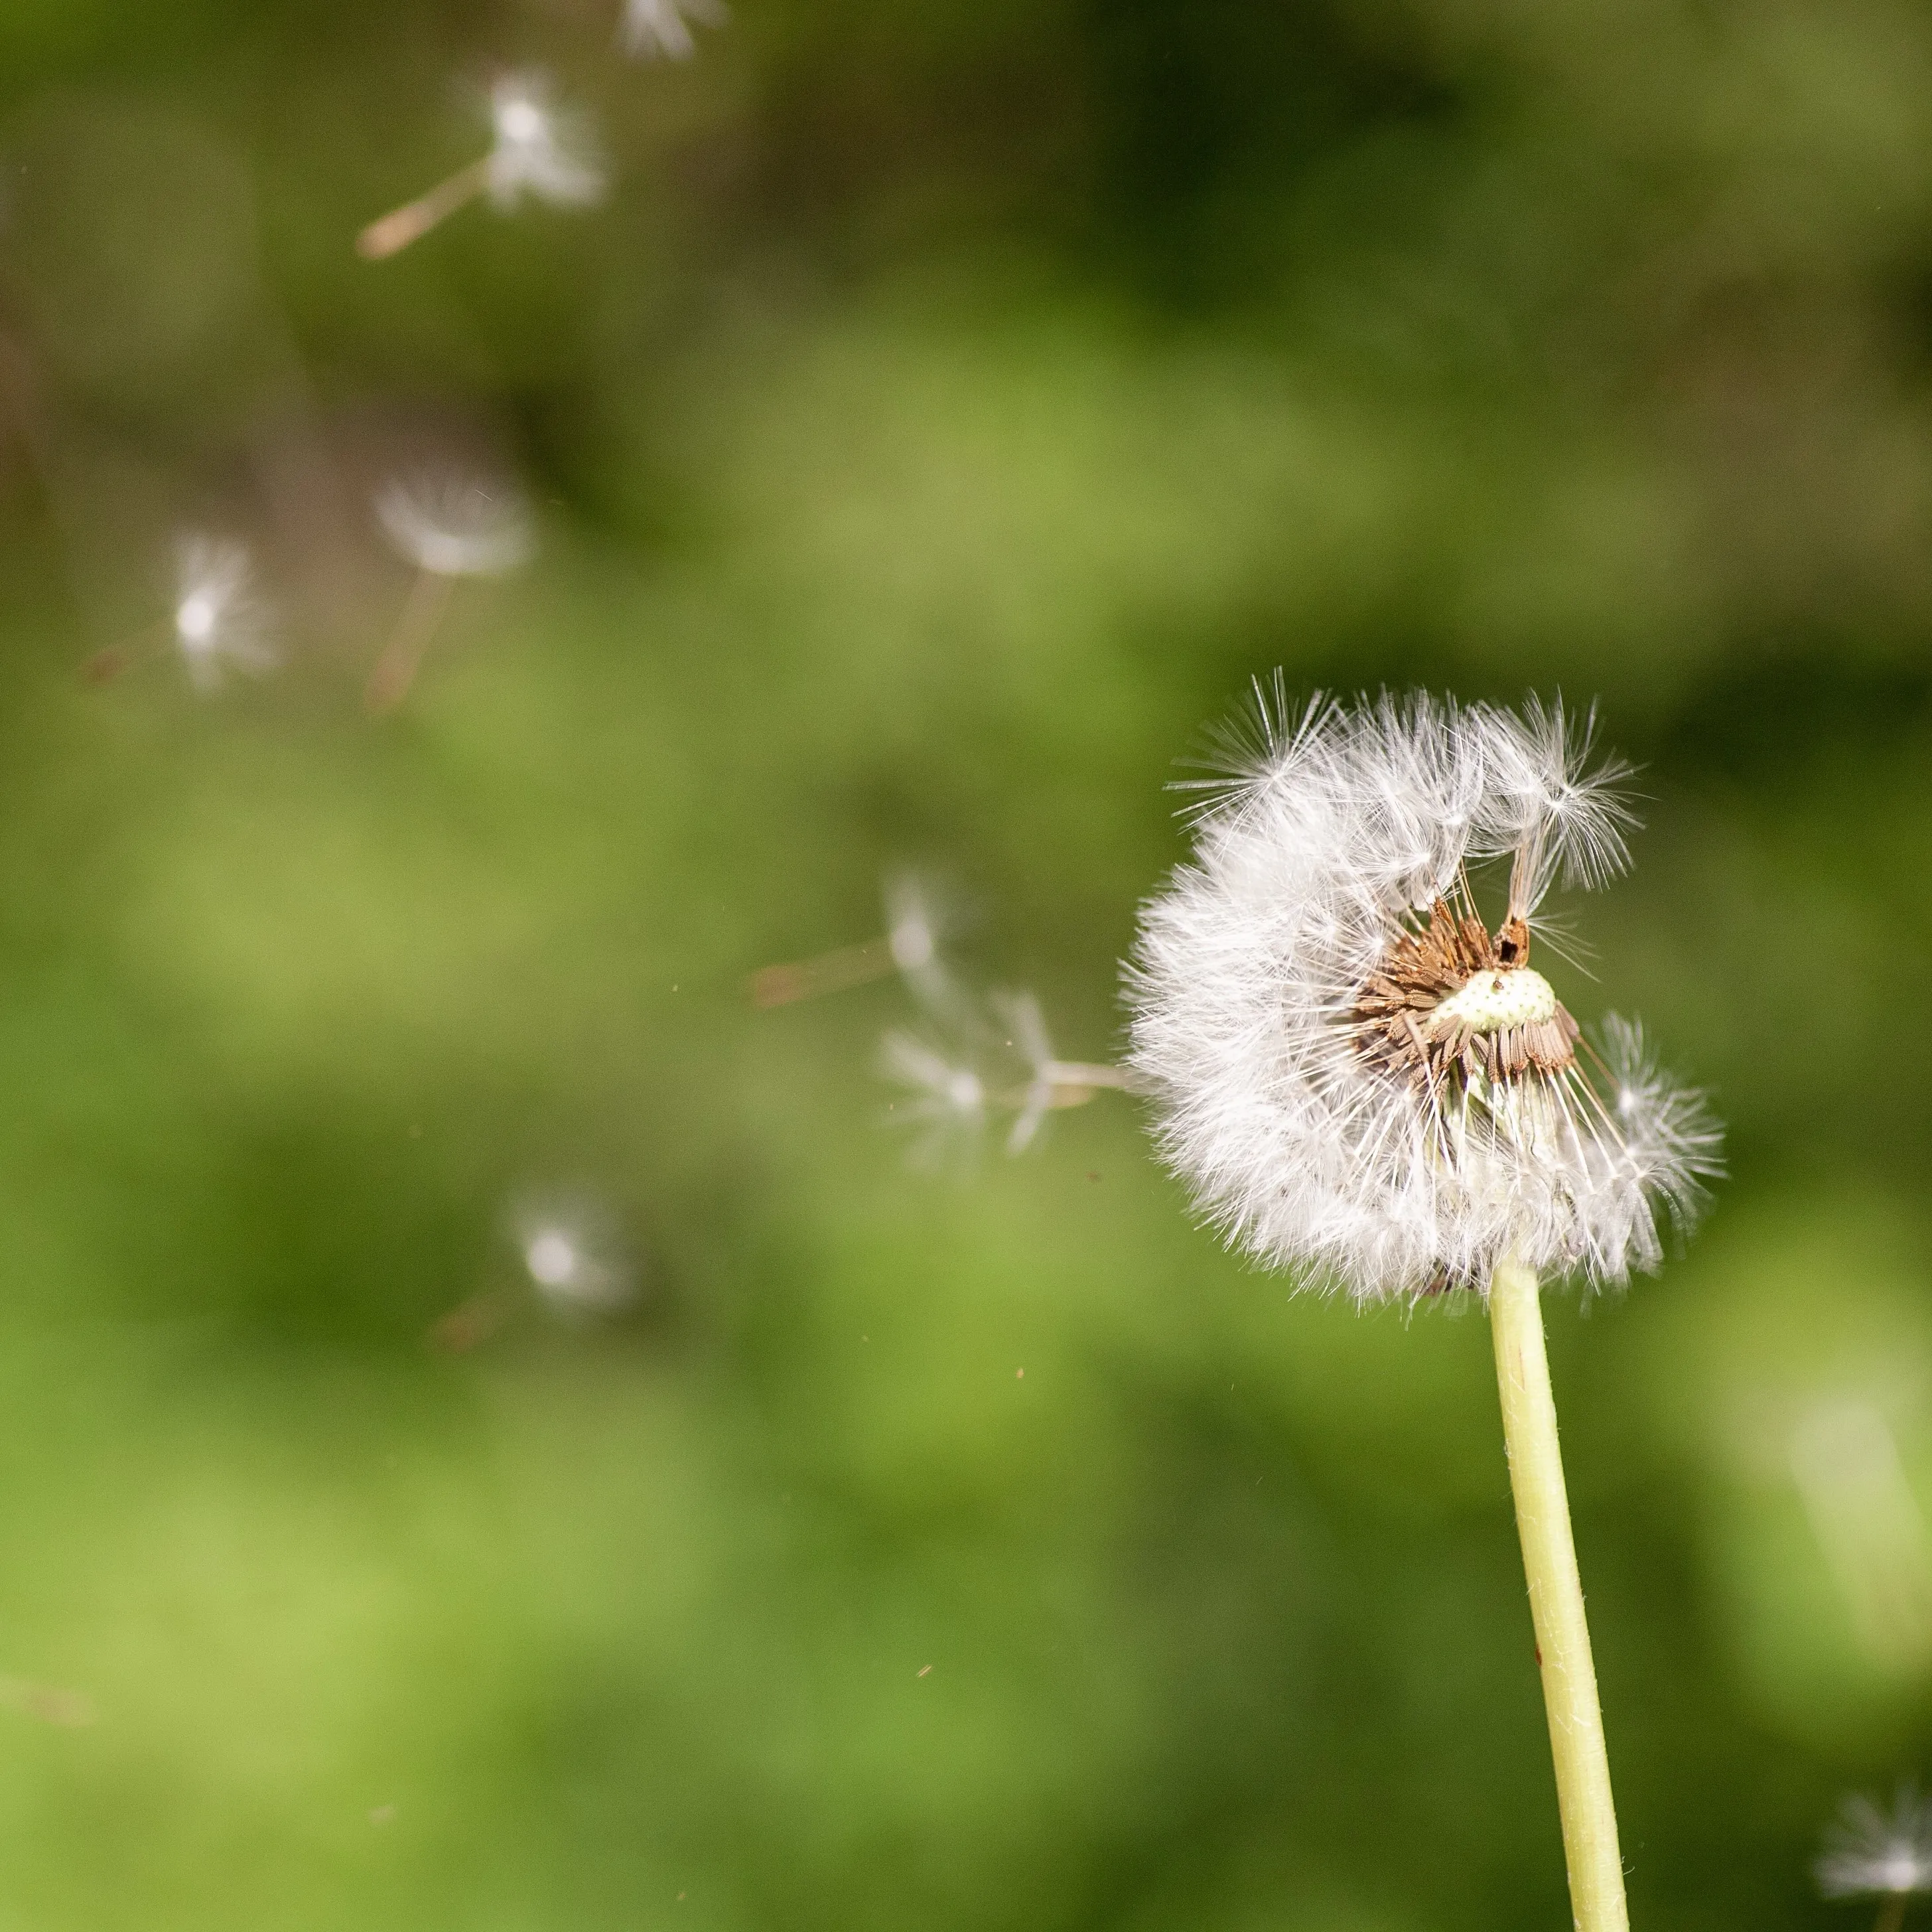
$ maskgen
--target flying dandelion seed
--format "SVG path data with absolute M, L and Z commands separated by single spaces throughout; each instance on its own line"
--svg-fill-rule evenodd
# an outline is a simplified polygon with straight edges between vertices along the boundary
M 646 58 L 662 56 L 679 61 L 688 60 L 697 50 L 689 21 L 714 28 L 723 26 L 730 16 L 722 0 L 626 0 L 619 30 L 620 43 L 628 54 Z
M 1652 1066 L 1636 1027 L 1611 1020 L 1593 1045 L 1529 957 L 1555 885 L 1599 886 L 1628 863 L 1622 764 L 1590 762 L 1591 724 L 1533 700 L 1520 712 L 1415 695 L 1347 706 L 1318 698 L 1292 716 L 1279 678 L 1197 812 L 1195 857 L 1146 908 L 1126 980 L 1133 1023 L 1130 1066 L 1156 1099 L 1158 1142 L 1208 1220 L 1249 1255 L 1370 1304 L 1463 1288 L 1484 1295 L 1492 1322 L 1509 1465 L 1550 1726 L 1574 1918 L 1580 1932 L 1627 1932 L 1628 1915 L 1606 1748 L 1562 1467 L 1543 1328 L 1539 1277 L 1553 1272 L 1605 1286 L 1660 1260 L 1659 1216 L 1688 1221 L 1718 1162 L 1718 1134 L 1698 1099 Z M 1469 868 L 1508 865 L 1505 916 L 1492 931 L 1478 916 Z
M 1017 1156 L 1034 1143 L 1048 1112 L 1086 1104 L 1100 1091 L 1126 1088 L 1132 1076 L 1112 1066 L 1060 1060 L 1055 1056 L 1038 1000 L 1030 992 L 996 994 L 990 1002 L 992 1018 L 976 1016 L 968 1043 L 942 1048 L 929 1037 L 900 1029 L 887 1033 L 882 1044 L 881 1072 L 908 1096 L 890 1110 L 893 1123 L 919 1130 L 912 1156 L 915 1164 L 929 1167 L 976 1150 L 993 1113 L 1010 1112 L 1015 1118 L 1006 1138 L 1006 1153 Z M 1010 1078 L 987 1069 L 1016 1060 Z
M 610 1316 L 626 1308 L 636 1297 L 635 1273 L 609 1215 L 595 1206 L 580 1202 L 562 1206 L 526 1207 L 515 1216 L 514 1235 L 525 1270 L 542 1302 L 552 1312 L 571 1318 Z
M 916 1135 L 910 1157 L 916 1166 L 931 1168 L 971 1158 L 983 1137 L 988 1115 L 988 1096 L 986 1081 L 970 1060 L 908 1030 L 896 1030 L 886 1034 L 881 1045 L 880 1071 L 885 1079 L 904 1091 L 904 1098 L 892 1104 L 889 1116 L 892 1124 L 912 1129 Z
M 269 613 L 255 590 L 251 560 L 246 546 L 231 540 L 193 535 L 184 536 L 177 545 L 177 596 L 172 622 L 176 645 L 194 687 L 204 693 L 218 688 L 230 669 L 258 676 L 272 669 L 278 659 L 268 639 Z
M 398 553 L 416 568 L 417 577 L 392 637 L 371 671 L 364 690 L 365 707 L 376 715 L 394 710 L 412 689 L 428 647 L 442 621 L 456 579 L 503 574 L 526 563 L 535 549 L 534 531 L 528 504 L 515 486 L 456 470 L 438 470 L 391 482 L 377 492 L 374 505 L 379 524 Z
M 1898 1932 L 1910 1897 L 1932 1892 L 1932 1804 L 1920 1799 L 1911 1786 L 1901 1787 L 1889 1814 L 1869 1798 L 1859 1795 L 1844 1800 L 1838 1819 L 1827 1830 L 1823 1852 L 1814 1869 L 1820 1892 L 1828 1899 L 1876 1896 L 1886 1899 L 1876 1932 Z
M 485 195 L 500 212 L 512 210 L 524 195 L 561 207 L 587 207 L 602 199 L 607 180 L 587 120 L 580 111 L 556 104 L 553 81 L 542 70 L 526 70 L 503 74 L 492 84 L 488 103 L 493 142 L 488 153 L 414 200 L 370 224 L 357 238 L 357 250 L 368 260 L 393 256 L 473 200 Z
M 88 676 L 97 682 L 118 676 L 164 638 L 178 656 L 194 690 L 206 696 L 220 689 L 231 671 L 259 677 L 274 668 L 280 659 L 272 642 L 273 612 L 257 589 L 251 556 L 246 545 L 234 539 L 190 532 L 177 538 L 175 548 L 175 588 L 171 615 L 166 626 L 143 633 L 134 643 L 98 652 L 86 667 Z

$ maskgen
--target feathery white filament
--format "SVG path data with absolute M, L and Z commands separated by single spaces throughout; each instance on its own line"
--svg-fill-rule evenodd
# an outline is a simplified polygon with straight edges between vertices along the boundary
M 1899 1895 L 1932 1892 L 1932 1804 L 1920 1800 L 1910 1786 L 1900 1790 L 1892 1813 L 1888 1815 L 1872 1800 L 1862 1796 L 1846 1799 L 1826 1838 L 1825 1853 L 1814 1868 L 1820 1888 L 1827 1898 L 1874 1894 Z
M 886 1079 L 904 1090 L 905 1097 L 892 1106 L 894 1119 L 919 1130 L 911 1156 L 916 1166 L 940 1166 L 950 1158 L 970 1154 L 980 1138 L 986 1118 L 988 1096 L 984 1079 L 970 1063 L 910 1031 L 896 1030 L 887 1034 L 881 1044 L 880 1070 Z
M 257 676 L 273 668 L 278 658 L 268 637 L 269 614 L 256 592 L 252 562 L 246 546 L 232 540 L 190 533 L 178 538 L 176 548 L 176 587 L 172 624 L 176 641 L 192 684 L 204 694 L 218 688 L 228 668 Z
M 526 1272 L 544 1304 L 554 1312 L 568 1316 L 615 1313 L 634 1298 L 635 1280 L 619 1234 L 608 1214 L 594 1204 L 580 1201 L 562 1204 L 526 1204 L 515 1214 L 512 1230 Z
M 1649 1067 L 1635 1028 L 1608 1022 L 1601 1049 L 1614 1099 L 1606 1103 L 1577 1067 L 1438 1085 L 1393 1077 L 1360 1052 L 1354 1015 L 1362 987 L 1408 922 L 1454 893 L 1467 866 L 1510 860 L 1510 914 L 1529 921 L 1557 880 L 1594 886 L 1624 866 L 1630 812 L 1614 789 L 1628 768 L 1586 762 L 1590 734 L 1553 704 L 1515 712 L 1418 695 L 1345 706 L 1318 698 L 1291 718 L 1277 686 L 1246 731 L 1225 741 L 1235 761 L 1198 812 L 1196 856 L 1147 907 L 1128 975 L 1134 1070 L 1159 1102 L 1159 1143 L 1209 1218 L 1248 1253 L 1371 1300 L 1413 1296 L 1444 1282 L 1481 1286 L 1508 1253 L 1544 1274 L 1576 1272 L 1601 1286 L 1661 1258 L 1655 1206 L 1682 1216 L 1695 1205 L 1699 1174 L 1714 1171 L 1716 1136 L 1696 1100 Z M 1539 974 L 1482 974 L 1438 1008 L 1478 1034 L 1542 1017 L 1555 998 Z
M 489 102 L 494 143 L 484 166 L 488 191 L 496 207 L 508 209 L 526 192 L 559 206 L 590 206 L 602 198 L 606 178 L 583 116 L 554 105 L 554 86 L 548 76 L 536 70 L 503 74 L 492 86 Z
M 374 505 L 382 530 L 403 556 L 424 572 L 447 577 L 501 574 L 526 562 L 536 546 L 528 505 L 515 486 L 454 470 L 436 470 L 390 481 L 376 494 Z
M 695 51 L 695 43 L 686 19 L 712 26 L 722 26 L 729 14 L 722 0 L 626 0 L 619 35 L 626 51 L 634 56 L 651 57 L 661 55 L 676 60 L 689 59 Z

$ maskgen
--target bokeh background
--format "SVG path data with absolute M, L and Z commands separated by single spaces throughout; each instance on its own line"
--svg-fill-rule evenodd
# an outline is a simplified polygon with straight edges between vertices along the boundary
M 1196 1228 L 1121 1095 L 1062 1114 L 1029 1153 L 910 1168 L 875 1060 L 909 1001 L 893 982 L 758 1012 L 747 975 L 878 933 L 881 874 L 910 864 L 949 886 L 963 973 L 1039 993 L 1064 1054 L 1112 1055 L 1133 910 L 1183 849 L 1166 784 L 1258 674 L 1292 687 L 1564 692 L 1645 768 L 1638 871 L 1575 913 L 1598 976 L 1558 974 L 1579 1011 L 1634 1010 L 1729 1122 L 1731 1177 L 1666 1272 L 1612 1300 L 1552 1300 L 1552 1346 L 1640 1927 L 1862 1925 L 1814 1896 L 1808 1865 L 1839 1797 L 1932 1769 L 1932 1303 L 1924 1188 L 1932 1096 L 1932 17 L 1909 4 L 1486 0 L 744 0 L 688 66 L 621 58 L 613 1 L 0 0 L 0 1925 L 9 1932 L 551 1931 L 1485 1932 L 1568 1922 L 1546 1750 L 1480 1314 L 1353 1315 L 1242 1267 Z M 514 471 L 538 505 L 542 554 L 518 577 L 462 587 L 408 705 L 372 720 L 358 692 L 407 588 L 367 508 L 385 470 L 454 447 Z M 361 225 L 482 151 L 476 93 L 500 67 L 539 62 L 598 120 L 614 186 L 595 212 L 470 210 L 392 262 L 355 257 Z M 164 656 L 90 684 L 88 659 L 166 616 L 172 537 L 190 526 L 247 536 L 274 585 L 288 663 L 205 700 Z M 530 1288 L 506 1218 L 530 1198 L 594 1203 L 637 1288 L 622 1312 L 562 1321 Z

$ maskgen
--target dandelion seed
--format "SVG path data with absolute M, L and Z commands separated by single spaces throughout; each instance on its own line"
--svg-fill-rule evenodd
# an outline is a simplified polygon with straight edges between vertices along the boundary
M 1889 1814 L 1864 1795 L 1848 1798 L 1826 1835 L 1823 1853 L 1814 1868 L 1819 1888 L 1826 1898 L 1883 1896 L 1893 1905 L 1880 1924 L 1896 1926 L 1902 1918 L 1905 1901 L 1912 1895 L 1932 1892 L 1932 1804 L 1921 1799 L 1910 1785 L 1900 1788 Z
M 490 1339 L 507 1324 L 516 1310 L 512 1298 L 499 1291 L 474 1295 L 436 1318 L 430 1326 L 427 1337 L 432 1347 L 452 1354 L 470 1352 Z
M 460 577 L 503 574 L 526 562 L 534 550 L 534 532 L 527 502 L 514 486 L 454 470 L 434 470 L 390 482 L 377 493 L 374 502 L 378 522 L 394 548 L 418 574 L 394 631 L 372 670 L 364 689 L 365 708 L 378 715 L 393 710 L 406 697 L 416 680 L 422 658 L 445 614 L 454 583 Z
M 158 626 L 130 643 L 99 652 L 86 666 L 87 676 L 97 682 L 118 676 L 164 636 L 178 653 L 195 691 L 207 695 L 220 688 L 230 670 L 259 676 L 274 668 L 279 658 L 272 640 L 273 613 L 257 590 L 250 553 L 244 544 L 234 539 L 190 532 L 177 538 L 175 548 L 175 592 L 171 616 L 164 631 Z
M 278 660 L 268 638 L 270 614 L 256 591 L 251 560 L 246 546 L 232 540 L 189 534 L 176 545 L 177 594 L 172 622 L 176 644 L 194 688 L 206 693 L 219 687 L 230 669 L 259 676 L 273 668 Z
M 502 574 L 527 562 L 535 548 L 529 508 L 521 493 L 509 483 L 457 470 L 436 470 L 390 482 L 376 495 L 375 506 L 380 523 L 399 553 L 423 572 L 448 578 Z
M 587 122 L 580 111 L 556 105 L 552 80 L 541 70 L 527 70 L 501 75 L 490 88 L 488 105 L 493 139 L 490 152 L 414 200 L 369 224 L 357 238 L 357 250 L 368 259 L 392 256 L 473 200 L 485 194 L 499 210 L 509 212 L 526 193 L 540 200 L 563 207 L 587 207 L 602 199 L 607 182 Z
M 974 1012 L 967 1043 L 944 1049 L 921 1035 L 898 1030 L 886 1035 L 881 1060 L 885 1076 L 914 1096 L 892 1109 L 896 1121 L 927 1130 L 914 1151 L 918 1164 L 931 1166 L 949 1148 L 970 1148 L 978 1142 L 992 1112 L 1010 1111 L 1015 1117 L 1005 1141 L 1007 1153 L 1017 1156 L 1033 1144 L 1048 1112 L 1084 1105 L 1100 1090 L 1126 1088 L 1131 1076 L 1124 1070 L 1106 1065 L 1060 1060 L 1055 1055 L 1037 998 L 1029 992 L 996 994 L 989 1002 L 994 1020 Z M 1018 1061 L 1023 1072 L 1018 1079 L 1005 1077 L 1007 1063 Z
M 936 1168 L 950 1160 L 970 1156 L 979 1144 L 986 1124 L 988 1096 L 985 1081 L 974 1064 L 911 1032 L 896 1030 L 886 1034 L 881 1046 L 881 1072 L 887 1080 L 904 1090 L 907 1097 L 893 1105 L 890 1115 L 894 1124 L 914 1129 L 916 1135 L 911 1157 L 916 1166 Z
M 1232 766 L 1200 784 L 1194 858 L 1146 908 L 1128 976 L 1132 1069 L 1156 1098 L 1159 1144 L 1208 1219 L 1252 1256 L 1370 1304 L 1463 1287 L 1484 1294 L 1491 1318 L 1506 1444 L 1550 1726 L 1574 1920 L 1580 1932 L 1628 1932 L 1628 1916 L 1604 1732 L 1564 1490 L 1543 1328 L 1539 1277 L 1557 1272 L 1604 1286 L 1659 1261 L 1659 1215 L 1688 1220 L 1718 1162 L 1718 1133 L 1697 1099 L 1654 1068 L 1636 1027 L 1610 1020 L 1593 1044 L 1529 960 L 1546 895 L 1558 884 L 1595 886 L 1623 868 L 1632 815 L 1618 793 L 1628 767 L 1590 758 L 1591 722 L 1533 701 L 1520 712 L 1416 695 L 1347 706 L 1318 698 L 1292 714 L 1279 678 L 1250 725 L 1222 741 Z M 1506 915 L 1492 931 L 1478 915 L 1470 868 L 1508 866 Z
M 689 59 L 695 51 L 695 42 L 688 22 L 721 28 L 728 18 L 728 10 L 720 0 L 626 0 L 620 29 L 620 40 L 628 54 L 647 58 L 661 56 L 679 61 Z
M 635 1275 L 610 1216 L 594 1204 L 579 1202 L 560 1206 L 526 1208 L 516 1216 L 515 1235 L 524 1268 L 542 1300 L 553 1312 L 568 1316 L 606 1316 L 620 1312 L 635 1298 Z

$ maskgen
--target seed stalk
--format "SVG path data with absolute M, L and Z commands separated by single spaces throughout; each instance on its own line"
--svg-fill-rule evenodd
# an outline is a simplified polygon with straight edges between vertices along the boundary
M 1576 1932 L 1628 1932 L 1628 1911 L 1603 1724 L 1560 1454 L 1537 1275 L 1517 1262 L 1506 1259 L 1496 1270 L 1489 1298 L 1506 1447 L 1551 1741 Z

